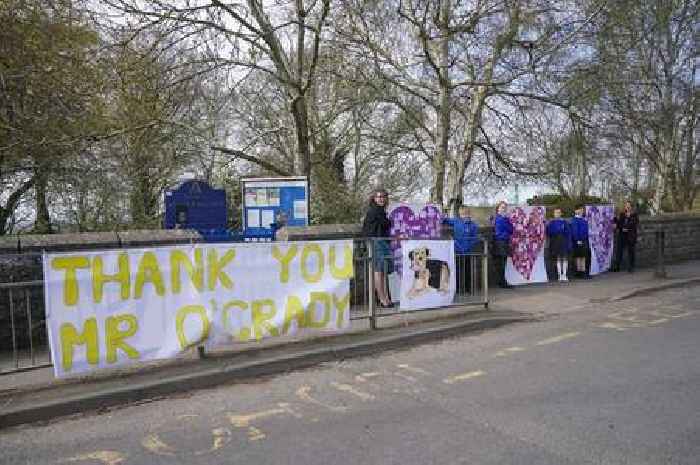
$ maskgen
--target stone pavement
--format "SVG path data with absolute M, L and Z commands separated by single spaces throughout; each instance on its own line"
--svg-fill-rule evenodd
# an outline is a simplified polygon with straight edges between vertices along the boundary
M 653 270 L 642 270 L 635 273 L 607 273 L 588 280 L 532 285 L 506 290 L 490 289 L 490 302 L 488 311 L 481 306 L 470 306 L 387 316 L 378 320 L 381 330 L 369 331 L 367 320 L 354 320 L 350 332 L 312 338 L 289 337 L 270 339 L 261 342 L 237 345 L 234 349 L 210 355 L 201 360 L 193 351 L 176 360 L 152 363 L 133 368 L 104 372 L 86 377 L 63 380 L 54 379 L 51 367 L 0 376 L 0 428 L 109 406 L 138 401 L 199 388 L 204 388 L 305 367 L 331 360 L 375 353 L 381 351 L 500 326 L 574 311 L 592 303 L 618 300 L 661 289 L 700 283 L 700 261 L 690 261 L 680 264 L 667 266 L 668 279 L 654 279 Z

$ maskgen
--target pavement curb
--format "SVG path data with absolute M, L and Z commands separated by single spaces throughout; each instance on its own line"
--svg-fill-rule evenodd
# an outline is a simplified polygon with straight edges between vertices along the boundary
M 661 291 L 685 286 L 687 285 L 700 284 L 700 277 L 696 277 L 692 278 L 643 287 L 620 294 L 609 299 L 610 302 L 617 302 L 639 296 L 646 295 Z
M 0 429 L 41 421 L 46 421 L 59 417 L 107 408 L 194 390 L 214 387 L 221 384 L 244 381 L 258 376 L 273 375 L 310 367 L 323 362 L 370 355 L 375 353 L 460 335 L 466 333 L 496 328 L 518 322 L 537 321 L 532 315 L 523 314 L 522 316 L 509 316 L 477 319 L 441 325 L 435 327 L 414 329 L 398 334 L 386 336 L 379 335 L 371 340 L 338 344 L 312 349 L 299 351 L 286 355 L 279 355 L 259 360 L 236 364 L 231 363 L 215 368 L 192 374 L 174 376 L 156 381 L 135 384 L 127 387 L 109 388 L 93 391 L 87 394 L 74 395 L 59 400 L 7 409 L 0 413 Z

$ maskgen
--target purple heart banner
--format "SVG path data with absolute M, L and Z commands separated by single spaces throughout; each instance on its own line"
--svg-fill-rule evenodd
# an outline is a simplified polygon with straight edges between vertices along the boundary
M 614 207 L 611 205 L 587 205 L 585 208 L 589 231 L 589 241 L 591 252 L 591 261 L 590 274 L 595 275 L 609 270 L 611 266 L 613 251 L 614 229 Z
M 440 239 L 441 233 L 443 215 L 439 206 L 435 204 L 418 204 L 398 203 L 389 205 L 388 210 L 388 216 L 391 222 L 390 236 L 394 238 L 403 240 L 408 239 Z M 397 240 L 392 242 L 392 249 L 397 273 L 401 274 L 402 262 L 401 243 Z
M 509 215 L 513 228 L 513 234 L 511 240 L 511 256 L 508 260 L 506 270 L 506 279 L 509 284 L 516 285 L 541 282 L 547 282 L 547 276 L 544 258 L 545 228 L 545 217 L 546 209 L 542 206 L 525 206 L 523 207 L 515 207 L 510 210 Z

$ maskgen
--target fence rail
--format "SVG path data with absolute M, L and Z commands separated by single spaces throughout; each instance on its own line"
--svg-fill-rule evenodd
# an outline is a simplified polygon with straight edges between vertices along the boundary
M 51 362 L 46 325 L 44 283 L 41 277 L 41 253 L 0 255 L 0 261 L 6 269 L 14 267 L 13 271 L 3 277 L 11 282 L 0 283 L 0 375 L 51 366 Z M 350 293 L 351 297 L 350 320 L 368 320 L 370 329 L 376 329 L 380 318 L 403 313 L 476 305 L 488 307 L 488 244 L 484 239 L 476 252 L 455 256 L 455 264 L 458 281 L 453 304 L 446 307 L 420 310 L 400 310 L 396 308 L 379 308 L 375 292 L 374 273 L 376 269 L 375 251 L 377 239 L 357 239 L 354 243 L 354 253 L 353 258 L 354 274 L 350 281 Z M 386 267 L 399 268 L 400 256 L 398 249 L 401 241 L 393 239 L 385 239 L 390 245 L 392 252 L 385 260 Z M 399 304 L 400 279 L 397 273 L 385 275 L 393 303 Z M 204 356 L 204 350 L 200 347 L 199 353 Z

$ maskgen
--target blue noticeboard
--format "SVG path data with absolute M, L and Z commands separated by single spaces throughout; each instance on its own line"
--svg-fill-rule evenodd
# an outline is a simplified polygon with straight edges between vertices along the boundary
M 165 191 L 165 215 L 164 228 L 169 229 L 177 228 L 194 229 L 199 231 L 220 230 L 225 230 L 227 226 L 227 206 L 225 189 L 212 189 L 206 182 L 195 180 L 189 180 L 182 183 L 174 190 Z
M 274 237 L 274 231 L 283 226 L 304 226 L 308 225 L 309 200 L 308 195 L 308 179 L 304 177 L 285 177 L 281 178 L 243 178 L 241 183 L 243 203 L 242 214 L 242 224 L 245 237 L 253 239 L 265 239 Z

